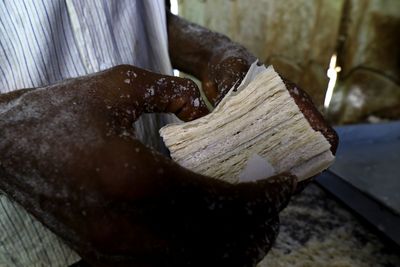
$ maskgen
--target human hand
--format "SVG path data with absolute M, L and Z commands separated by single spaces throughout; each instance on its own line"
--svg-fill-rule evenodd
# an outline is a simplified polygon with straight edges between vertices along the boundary
M 205 266 L 209 265 L 254 266 L 266 253 L 276 238 L 279 223 L 278 214 L 287 204 L 295 186 L 295 178 L 287 173 L 265 180 L 234 185 L 196 174 L 179 166 L 171 160 L 145 146 L 136 139 L 131 124 L 144 112 L 172 112 L 182 119 L 189 120 L 202 115 L 205 111 L 205 105 L 198 97 L 197 87 L 190 80 L 151 73 L 131 66 L 119 66 L 109 70 L 84 77 L 69 80 L 44 88 L 29 90 L 13 101 L 9 95 L 0 95 L 0 104 L 7 108 L 0 114 L 0 188 L 59 236 L 93 266 Z

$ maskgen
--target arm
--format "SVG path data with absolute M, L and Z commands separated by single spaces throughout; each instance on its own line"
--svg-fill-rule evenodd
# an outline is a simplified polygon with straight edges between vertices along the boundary
M 205 28 L 187 21 L 167 11 L 169 46 L 169 51 L 173 67 L 193 75 L 203 82 L 203 90 L 212 104 L 217 104 L 228 90 L 238 81 L 242 80 L 249 67 L 256 59 L 245 47 L 233 42 L 227 37 L 221 34 L 213 32 Z

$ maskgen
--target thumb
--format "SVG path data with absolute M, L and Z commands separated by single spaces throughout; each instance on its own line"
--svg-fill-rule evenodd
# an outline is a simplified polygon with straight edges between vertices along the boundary
M 190 79 L 176 77 L 172 77 L 169 82 L 169 84 L 164 92 L 160 92 L 163 94 L 161 97 L 166 97 L 169 102 L 165 111 L 174 113 L 181 119 L 185 121 L 189 121 L 200 117 L 205 115 L 209 112 L 207 107 L 205 103 L 200 94 L 200 91 L 198 87 L 195 82 Z
M 186 200 L 193 198 L 199 207 L 202 206 L 213 207 L 214 212 L 230 213 L 247 217 L 248 215 L 259 216 L 266 218 L 270 218 L 276 216 L 282 209 L 286 207 L 297 185 L 297 178 L 289 173 L 283 173 L 272 177 L 254 182 L 249 182 L 237 184 L 231 184 L 205 176 L 191 175 L 191 177 L 181 177 L 179 184 L 180 189 L 184 194 Z
M 249 209 L 256 209 L 254 210 L 262 209 L 270 216 L 276 215 L 286 207 L 297 185 L 297 179 L 295 176 L 288 173 L 283 173 L 272 177 L 254 182 L 243 183 L 237 184 L 235 189 L 237 198 L 243 201 L 247 201 L 247 205 Z
M 185 121 L 192 120 L 205 115 L 208 113 L 208 109 L 200 94 L 199 88 L 192 80 L 178 77 L 164 75 L 127 65 L 121 65 L 95 75 L 96 81 L 101 87 L 106 89 L 101 91 L 104 98 L 110 106 L 115 106 L 123 112 L 127 109 L 132 108 L 135 114 L 140 115 L 142 111 L 146 113 L 161 112 L 173 113 L 181 119 Z M 117 88 L 117 90 L 112 89 Z
M 179 118 L 185 121 L 189 121 L 205 115 L 208 113 L 208 109 L 200 94 L 199 89 L 195 82 L 189 79 L 170 76 L 163 76 L 157 80 L 156 85 L 152 86 L 146 90 L 144 90 L 144 94 L 142 98 L 144 111 L 148 113 L 153 112 L 163 112 L 174 113 Z

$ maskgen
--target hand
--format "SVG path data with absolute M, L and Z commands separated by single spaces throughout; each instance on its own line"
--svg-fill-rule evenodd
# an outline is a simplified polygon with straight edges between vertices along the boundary
M 296 182 L 293 176 L 284 174 L 262 181 L 234 185 L 196 174 L 179 166 L 171 160 L 146 147 L 136 139 L 131 124 L 144 112 L 173 112 L 180 118 L 188 120 L 202 115 L 206 110 L 195 85 L 190 80 L 156 74 L 130 66 L 119 66 L 109 70 L 38 89 L 30 89 L 0 96 L 0 188 L 59 236 L 93 266 L 254 266 L 266 253 L 275 239 L 278 231 L 278 214 L 288 203 Z

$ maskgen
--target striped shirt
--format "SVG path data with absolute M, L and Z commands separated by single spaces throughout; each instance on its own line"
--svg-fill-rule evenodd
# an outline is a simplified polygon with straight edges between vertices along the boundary
M 120 64 L 129 64 L 166 74 L 173 74 L 168 54 L 165 6 L 164 0 L 5 0 L 0 0 L 0 94 L 18 89 L 44 86 L 68 78 L 80 76 L 99 71 Z M 0 266 L 67 266 L 79 260 L 79 256 L 17 204 L 10 200 L 0 191 Z M 165 120 L 159 117 L 150 119 L 147 115 L 135 125 L 142 133 L 141 138 L 147 143 L 157 147 L 159 141 L 155 135 L 146 134 L 145 129 L 157 129 Z

